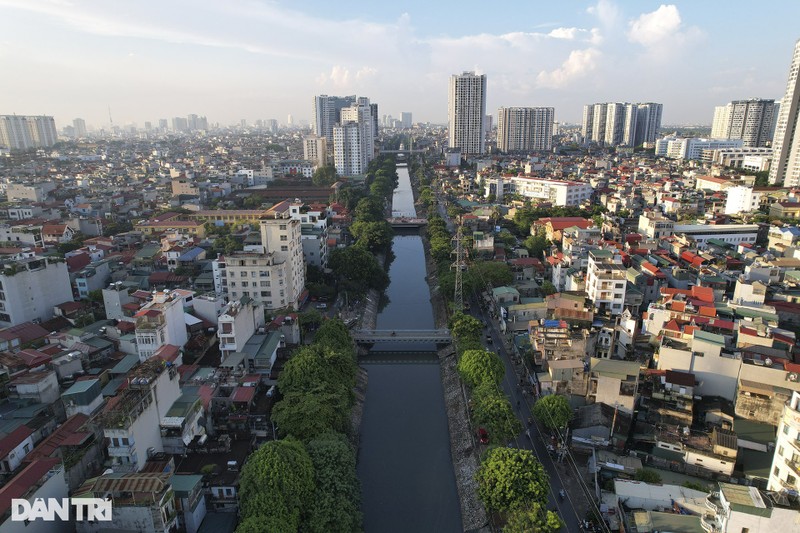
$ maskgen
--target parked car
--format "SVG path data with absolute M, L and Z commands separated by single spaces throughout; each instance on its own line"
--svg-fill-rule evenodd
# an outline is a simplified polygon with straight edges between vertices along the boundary
M 488 344 L 492 344 L 493 343 L 493 339 L 492 336 L 487 334 L 485 337 L 485 339 Z
M 480 443 L 485 445 L 489 443 L 489 437 L 488 433 L 485 428 L 480 427 L 477 432 Z
M 327 309 L 327 307 L 328 307 L 326 303 L 319 303 L 314 306 L 318 309 Z

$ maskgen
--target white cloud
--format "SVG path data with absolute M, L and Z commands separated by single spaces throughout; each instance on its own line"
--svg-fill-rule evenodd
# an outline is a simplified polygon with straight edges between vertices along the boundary
M 577 37 L 578 33 L 586 31 L 578 28 L 573 27 L 567 28 L 563 27 L 559 27 L 552 30 L 548 33 L 548 37 L 559 39 L 573 40 Z
M 561 88 L 595 70 L 597 61 L 601 55 L 600 51 L 594 48 L 579 50 L 573 50 L 569 56 L 559 68 L 551 71 L 541 71 L 537 77 L 537 82 L 540 87 L 551 88 L 556 89 Z
M 362 81 L 375 76 L 378 71 L 376 68 L 364 66 L 356 72 L 356 80 Z
M 678 36 L 681 26 L 681 18 L 678 8 L 674 5 L 662 5 L 656 10 L 649 13 L 643 13 L 636 19 L 629 23 L 630 27 L 628 34 L 629 40 L 643 45 L 647 47 L 654 46 L 665 40 Z
M 597 4 L 586 9 L 586 12 L 597 17 L 601 24 L 606 27 L 612 27 L 616 25 L 620 18 L 620 10 L 614 3 L 609 0 L 599 0 Z

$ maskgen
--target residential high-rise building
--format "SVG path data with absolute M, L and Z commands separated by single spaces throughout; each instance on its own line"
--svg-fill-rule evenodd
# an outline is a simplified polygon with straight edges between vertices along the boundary
M 6 147 L 12 150 L 26 150 L 34 148 L 48 147 L 54 145 L 57 141 L 57 132 L 53 116 L 36 116 L 0 115 L 0 147 Z
M 610 146 L 622 145 L 629 146 L 636 146 L 644 144 L 654 144 L 661 124 L 662 104 L 646 102 L 647 103 L 600 103 L 585 105 L 583 112 L 582 134 L 585 143 L 593 142 Z
M 657 138 L 661 125 L 663 105 L 659 103 L 645 102 L 647 103 L 635 103 L 637 112 L 635 141 L 632 145 L 637 146 L 645 144 L 649 145 L 653 145 Z
M 312 130 L 315 135 L 325 137 L 331 144 L 333 140 L 333 128 L 340 120 L 341 109 L 350 106 L 356 102 L 356 95 L 340 97 L 324 95 L 314 96 L 314 106 L 312 124 Z
M 78 118 L 73 119 L 74 136 L 76 139 L 85 138 L 87 133 L 86 124 L 84 119 Z
M 605 140 L 605 133 L 607 118 L 607 104 L 603 103 L 594 104 L 593 118 L 594 116 L 592 134 L 591 140 L 596 143 L 603 143 Z
M 504 152 L 547 150 L 552 149 L 552 138 L 554 115 L 554 107 L 504 107 L 498 109 L 498 132 L 497 143 L 498 149 Z
M 731 105 L 729 104 L 722 106 L 716 106 L 715 109 L 712 123 L 711 138 L 716 139 L 722 139 L 727 138 L 730 117 Z
M 266 122 L 266 126 L 269 132 L 273 134 L 277 133 L 278 131 L 278 121 L 275 119 L 268 119 Z
M 188 122 L 188 118 L 178 117 L 174 117 L 172 120 L 172 128 L 173 132 L 185 132 L 189 130 Z
M 304 151 L 304 159 L 311 161 L 317 166 L 324 166 L 327 161 L 327 138 L 315 135 L 314 135 L 304 137 L 303 145 Z
M 769 176 L 770 183 L 782 183 L 786 187 L 800 185 L 800 134 L 798 120 L 800 112 L 800 79 L 798 75 L 800 70 L 800 39 L 795 44 L 794 51 L 790 67 L 786 92 L 782 100 L 772 145 L 774 157 Z
M 797 470 L 800 463 L 800 393 L 793 391 L 790 399 L 785 404 L 778 428 L 772 465 L 767 489 L 773 491 L 780 491 L 786 489 L 796 491 L 800 490 L 800 483 L 797 476 Z M 799 379 L 797 373 L 791 372 L 787 376 L 787 380 L 795 382 Z
M 609 146 L 614 146 L 621 145 L 625 136 L 624 131 L 626 121 L 625 118 L 626 104 L 622 103 L 608 103 L 606 106 L 606 119 L 604 143 Z
M 590 143 L 593 134 L 594 116 L 594 104 L 589 105 L 584 105 L 583 111 L 582 130 L 581 134 L 582 134 L 584 144 L 585 143 Z
M 472 72 L 464 72 L 460 75 L 451 75 L 449 82 L 448 105 L 449 133 L 449 148 L 461 148 L 462 154 L 482 154 L 485 150 L 486 77 Z
M 340 124 L 333 126 L 333 139 L 334 161 L 338 174 L 342 176 L 349 176 L 363 174 L 366 170 L 369 163 L 374 157 L 374 145 L 376 122 L 372 116 L 373 107 L 368 98 L 360 97 L 355 104 L 340 110 Z
M 412 126 L 412 113 L 410 112 L 401 112 L 401 119 L 402 127 L 406 129 L 410 129 Z
M 715 110 L 714 122 L 712 124 L 712 138 L 725 139 L 741 139 L 745 148 L 763 147 L 770 143 L 772 139 L 771 133 L 774 120 L 775 101 L 771 100 L 754 98 L 747 100 L 735 100 L 724 106 L 718 106 Z

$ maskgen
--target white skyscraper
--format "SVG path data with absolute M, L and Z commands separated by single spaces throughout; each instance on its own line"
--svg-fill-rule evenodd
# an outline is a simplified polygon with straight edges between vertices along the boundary
M 324 95 L 314 96 L 314 104 L 312 129 L 315 135 L 327 138 L 330 147 L 333 140 L 333 126 L 340 122 L 341 113 L 341 109 L 356 103 L 356 95 L 341 97 Z
M 603 143 L 605 140 L 605 133 L 607 118 L 607 104 L 603 103 L 594 104 L 593 118 L 594 116 L 592 134 L 591 140 L 596 143 Z
M 81 118 L 77 118 L 73 120 L 74 135 L 76 139 L 85 138 L 87 133 L 86 124 L 84 119 Z
M 553 122 L 554 118 L 554 107 L 508 107 L 498 109 L 498 149 L 505 152 L 544 150 L 552 149 Z
M 606 121 L 604 141 L 607 146 L 616 146 L 622 144 L 624 138 L 625 116 L 626 104 L 620 103 L 608 103 L 606 109 Z
M 588 105 L 584 105 L 583 111 L 582 132 L 583 142 L 588 144 L 591 140 L 593 132 L 594 116 L 594 107 L 593 103 Z
M 660 129 L 663 108 L 663 104 L 648 102 L 636 104 L 637 111 L 636 130 L 634 146 L 637 146 L 645 144 L 654 145 Z
M 797 186 L 800 182 L 800 132 L 798 132 L 798 115 L 800 111 L 800 91 L 798 73 L 800 69 L 800 39 L 795 46 L 788 77 L 786 93 L 782 99 L 772 146 L 774 157 L 770 170 L 769 183 L 781 183 L 785 186 Z
M 374 137 L 375 121 L 372 114 L 374 108 L 369 99 L 363 97 L 350 107 L 342 108 L 340 112 L 340 124 L 333 126 L 333 140 L 334 162 L 337 172 L 341 176 L 351 176 L 365 173 L 369 163 L 374 157 Z
M 460 148 L 463 154 L 482 154 L 485 150 L 486 79 L 486 75 L 478 75 L 473 72 L 465 72 L 460 75 L 452 75 L 449 82 L 448 105 L 449 131 L 449 148 Z
M 48 147 L 54 145 L 57 141 L 57 130 L 52 116 L 34 116 L 0 115 L 0 147 L 6 147 L 12 150 L 26 150 L 34 148 Z
M 729 124 L 731 105 L 729 104 L 722 106 L 716 106 L 715 109 L 712 123 L 711 138 L 718 139 L 722 139 L 727 138 L 727 133 L 729 128 Z
M 712 124 L 712 138 L 725 139 L 742 139 L 744 147 L 764 147 L 772 141 L 772 128 L 774 121 L 775 102 L 771 99 L 763 99 L 754 98 L 747 100 L 735 100 L 724 106 L 719 106 L 715 108 L 714 122 Z

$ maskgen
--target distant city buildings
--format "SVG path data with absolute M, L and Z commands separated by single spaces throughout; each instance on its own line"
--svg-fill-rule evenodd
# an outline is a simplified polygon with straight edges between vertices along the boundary
M 552 146 L 552 137 L 554 117 L 554 107 L 503 107 L 498 110 L 498 125 L 497 148 L 503 152 L 520 152 L 540 150 L 550 150 Z
M 313 104 L 312 125 L 312 130 L 315 135 L 326 138 L 330 145 L 333 141 L 333 129 L 335 125 L 341 122 L 341 110 L 356 103 L 356 95 L 340 97 L 324 95 L 314 96 Z
M 629 146 L 650 145 L 654 143 L 661 125 L 661 118 L 663 105 L 656 103 L 597 103 L 584 106 L 582 128 L 581 132 L 586 143 L 591 142 L 608 146 Z
M 85 120 L 80 118 L 76 118 L 73 120 L 74 136 L 77 139 L 85 138 L 87 134 L 87 130 Z
M 320 136 L 313 135 L 309 136 L 305 136 L 303 141 L 304 159 L 312 162 L 317 166 L 324 166 L 327 162 L 327 139 Z
M 800 39 L 795 45 L 787 82 L 787 88 L 780 107 L 772 146 L 774 151 L 774 160 L 770 169 L 769 182 L 773 184 L 782 184 L 786 187 L 792 187 L 800 185 L 800 134 L 798 121 L 800 113 Z
M 744 147 L 766 147 L 772 140 L 772 130 L 774 121 L 775 101 L 771 99 L 752 98 L 748 100 L 735 100 L 724 106 L 719 106 L 715 108 L 711 137 L 717 139 L 741 139 Z
M 449 82 L 448 104 L 449 134 L 449 148 L 460 148 L 462 153 L 469 155 L 483 154 L 485 150 L 486 75 L 477 75 L 473 72 L 465 72 L 459 75 L 451 75 Z
M 656 141 L 655 146 L 655 155 L 660 156 L 664 156 L 675 159 L 712 161 L 714 157 L 714 152 L 720 150 L 741 149 L 743 144 L 741 139 L 682 138 L 672 136 L 668 136 Z
M 412 113 L 410 112 L 401 112 L 401 124 L 402 128 L 406 129 L 410 129 L 412 126 Z
M 58 136 L 53 116 L 34 116 L 0 115 L 0 146 L 13 150 L 27 150 L 52 146 L 57 142 Z

